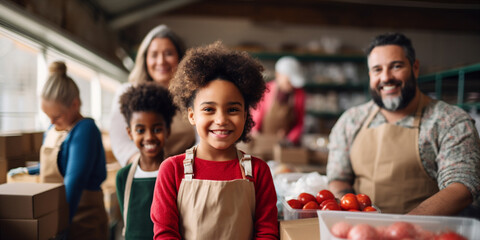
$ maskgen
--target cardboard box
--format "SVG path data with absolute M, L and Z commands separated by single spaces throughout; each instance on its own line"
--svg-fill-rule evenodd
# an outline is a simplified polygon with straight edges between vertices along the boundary
M 7 179 L 7 172 L 8 174 L 7 166 L 7 162 L 4 160 L 0 159 L 0 184 L 6 183 Z
M 236 145 L 238 149 L 243 151 L 248 154 L 262 159 L 266 161 L 273 159 L 273 148 L 277 143 L 279 139 L 276 136 L 267 134 L 259 134 L 254 137 L 253 136 L 250 142 L 246 143 L 241 142 Z
M 0 136 L 0 158 L 5 159 L 15 157 L 19 157 L 25 154 L 29 154 L 31 149 L 31 140 L 30 136 L 19 133 L 2 133 Z
M 322 165 L 326 165 L 328 162 L 328 151 L 321 151 L 317 150 L 313 151 L 314 150 L 309 150 L 309 163 L 313 164 Z
M 36 219 L 0 219 L 0 239 L 34 239 L 45 240 L 49 239 L 53 237 L 58 233 L 66 229 L 68 225 L 68 219 L 60 218 L 61 214 L 60 210 L 56 210 L 40 217 Z M 68 208 L 66 211 L 68 212 Z
M 112 163 L 107 163 L 106 166 L 107 174 L 106 179 L 102 182 L 101 187 L 104 191 L 108 188 L 112 188 L 115 189 L 116 187 L 116 177 L 117 173 L 122 167 L 119 162 L 116 162 Z
M 110 188 L 103 188 L 104 200 L 105 207 L 110 224 L 116 221 L 122 221 L 122 217 L 117 196 L 116 189 L 114 188 L 108 187 Z
M 32 132 L 30 133 L 31 139 L 31 147 L 32 145 L 31 152 L 34 153 L 38 154 L 40 153 L 40 149 L 42 145 L 43 141 L 43 137 L 44 133 L 43 131 L 39 132 Z
M 281 240 L 318 240 L 320 237 L 320 232 L 319 227 L 318 218 L 309 218 L 305 219 L 290 220 L 280 221 L 280 227 L 279 231 Z
M 109 133 L 105 131 L 103 131 L 101 132 L 102 136 L 102 141 L 105 153 L 106 159 L 106 163 L 112 163 L 117 162 L 117 160 L 114 155 L 112 150 L 111 143 L 109 135 Z
M 59 209 L 66 204 L 66 196 L 64 184 L 42 183 L 20 183 L 8 183 L 0 185 L 0 219 L 37 219 L 44 215 Z
M 283 147 L 278 144 L 276 144 L 273 149 L 274 160 L 280 162 L 284 163 L 301 164 L 308 164 L 308 151 L 306 148 L 300 147 Z

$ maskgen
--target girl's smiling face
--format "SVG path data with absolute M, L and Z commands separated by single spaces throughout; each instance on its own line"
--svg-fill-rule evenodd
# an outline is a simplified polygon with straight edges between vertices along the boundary
M 195 98 L 193 102 L 193 108 L 188 108 L 188 117 L 191 124 L 195 126 L 201 139 L 199 147 L 203 149 L 209 148 L 213 150 L 228 150 L 235 146 L 236 141 L 240 138 L 243 132 L 246 120 L 247 113 L 245 110 L 245 104 L 243 96 L 237 87 L 231 82 L 221 79 L 217 79 L 210 82 L 204 87 L 198 90 Z

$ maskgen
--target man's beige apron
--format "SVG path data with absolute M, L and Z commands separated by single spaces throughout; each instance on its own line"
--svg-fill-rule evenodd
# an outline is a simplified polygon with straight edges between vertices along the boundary
M 172 120 L 171 127 L 171 133 L 168 139 L 165 144 L 165 158 L 183 153 L 185 152 L 185 150 L 191 147 L 195 144 L 196 140 L 196 136 L 195 131 L 192 125 L 188 121 L 188 120 L 184 118 L 180 111 L 177 111 Z
M 264 134 L 271 134 L 277 136 L 278 131 L 282 130 L 286 136 L 293 126 L 296 118 L 294 110 L 294 95 L 290 94 L 288 101 L 285 103 L 281 103 L 276 100 L 276 95 L 279 90 L 275 88 L 275 94 L 274 99 L 272 102 L 272 106 L 267 110 L 262 122 L 262 128 L 261 132 Z
M 243 153 L 237 150 L 237 154 L 240 161 L 240 168 L 243 178 L 229 181 L 221 181 L 193 179 L 194 175 L 193 169 L 196 146 L 186 151 L 186 157 L 184 161 L 185 175 L 180 186 L 177 198 L 177 204 L 180 217 L 180 233 L 183 238 L 188 240 L 195 239 L 252 239 L 253 237 L 255 206 L 255 191 L 254 184 L 245 177 L 252 177 L 253 174 L 250 155 L 243 155 Z
M 379 111 L 378 107 L 373 109 L 357 135 L 352 146 L 350 156 L 353 170 L 356 176 L 354 187 L 357 194 L 362 193 L 367 194 L 375 205 L 379 207 L 382 212 L 387 213 L 407 213 L 423 201 L 434 194 L 439 191 L 437 183 L 425 171 L 420 158 L 418 139 L 422 109 L 429 103 L 428 97 L 422 94 L 415 115 L 413 128 L 406 128 L 388 123 L 383 124 L 375 128 L 368 128 L 372 120 Z
M 104 205 L 102 191 L 93 191 L 83 190 L 81 198 L 76 213 L 69 228 L 68 235 L 68 239 L 107 239 L 108 221 Z M 68 135 L 68 131 L 56 131 L 54 126 L 47 133 L 44 141 L 41 147 L 40 154 L 40 182 L 45 183 L 63 183 L 64 180 L 58 168 L 58 155 L 60 150 L 60 146 Z

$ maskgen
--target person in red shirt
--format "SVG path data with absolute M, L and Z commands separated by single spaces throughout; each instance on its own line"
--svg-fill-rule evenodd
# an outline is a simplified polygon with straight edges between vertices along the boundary
M 266 163 L 262 160 L 237 150 L 236 143 L 240 141 L 246 141 L 253 124 L 249 110 L 259 102 L 266 88 L 262 75 L 263 67 L 246 53 L 227 49 L 219 42 L 207 46 L 189 50 L 181 63 L 169 87 L 175 102 L 187 116 L 190 123 L 195 127 L 200 140 L 199 144 L 182 154 L 168 158 L 161 164 L 157 178 L 151 210 L 151 218 L 154 224 L 154 239 L 278 239 L 278 224 L 277 220 L 276 195 L 271 173 Z
M 252 130 L 255 133 L 275 136 L 279 142 L 296 145 L 300 144 L 304 123 L 306 94 L 302 87 L 303 87 L 305 80 L 303 69 L 301 65 L 296 58 L 289 56 L 284 56 L 277 61 L 275 65 L 275 79 L 267 83 L 267 89 L 262 100 L 258 105 L 257 109 L 251 112 L 255 125 Z M 282 122 L 277 120 L 282 118 Z

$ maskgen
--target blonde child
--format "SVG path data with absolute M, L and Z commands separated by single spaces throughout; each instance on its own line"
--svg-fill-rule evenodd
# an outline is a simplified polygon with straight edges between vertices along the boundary
M 137 86 L 128 88 L 126 92 L 120 97 L 120 108 L 127 124 L 127 130 L 128 135 L 140 152 L 140 156 L 131 163 L 119 170 L 117 174 L 116 181 L 117 195 L 124 222 L 123 236 L 127 239 L 153 239 L 153 224 L 150 218 L 150 208 L 152 201 L 154 187 L 160 164 L 164 159 L 164 147 L 170 132 L 172 120 L 176 110 L 168 90 L 157 84 L 151 83 L 145 83 Z
M 200 139 L 199 144 L 185 153 L 166 159 L 160 166 L 151 209 L 151 217 L 154 224 L 154 239 L 278 239 L 276 196 L 271 174 L 267 164 L 262 160 L 236 150 L 236 142 L 246 140 L 253 123 L 249 110 L 259 102 L 266 88 L 261 73 L 263 67 L 246 53 L 228 50 L 218 42 L 205 47 L 189 50 L 169 87 L 175 102 L 186 113 L 191 124 L 195 126 Z

